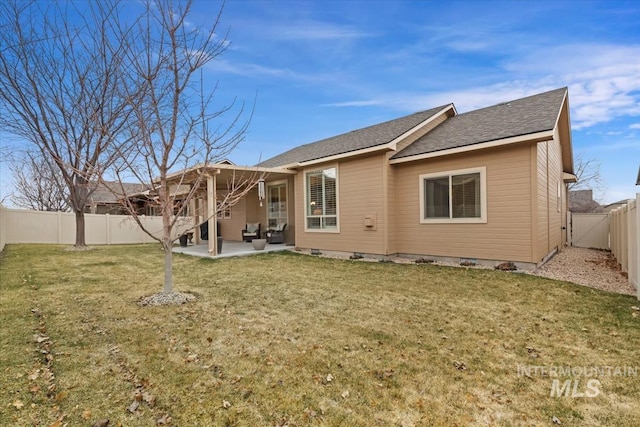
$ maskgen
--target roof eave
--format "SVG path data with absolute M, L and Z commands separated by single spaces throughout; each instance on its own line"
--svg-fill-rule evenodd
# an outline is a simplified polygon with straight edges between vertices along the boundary
M 297 167 L 303 167 L 334 161 L 341 160 L 341 159 L 359 156 L 377 152 L 380 151 L 389 151 L 393 150 L 389 146 L 390 142 L 380 145 L 363 149 L 351 151 L 344 153 L 319 158 L 306 161 L 300 162 L 295 165 Z
M 458 147 L 431 152 L 402 157 L 390 160 L 389 164 L 397 164 L 432 158 L 480 150 L 507 145 L 524 142 L 539 142 L 553 139 L 554 131 L 555 130 L 551 129 L 530 134 L 522 135 L 484 142 Z

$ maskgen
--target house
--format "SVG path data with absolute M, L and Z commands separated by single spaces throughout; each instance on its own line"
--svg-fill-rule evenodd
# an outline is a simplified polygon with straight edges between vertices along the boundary
M 569 198 L 569 211 L 576 213 L 598 213 L 603 212 L 603 207 L 593 199 L 593 191 L 589 189 L 583 190 L 569 190 L 568 194 Z
M 144 194 L 146 186 L 142 184 L 128 183 L 122 183 L 122 187 L 118 182 L 103 181 L 94 183 L 95 189 L 91 195 L 88 202 L 85 206 L 84 213 L 101 214 L 126 215 L 127 213 L 119 198 L 118 194 L 122 192 L 122 189 L 138 208 L 140 214 L 153 215 L 155 214 L 152 201 Z
M 606 213 L 610 213 L 613 210 L 628 204 L 634 200 L 632 199 L 624 199 L 620 200 L 604 206 L 601 211 Z
M 262 162 L 254 168 L 211 164 L 206 194 L 199 203 L 214 198 L 214 193 L 225 189 L 214 181 L 228 179 L 231 170 L 257 173 L 264 178 L 266 203 L 262 206 L 256 189 L 231 208 L 229 220 L 220 220 L 222 236 L 230 240 L 241 240 L 240 231 L 246 222 L 261 222 L 263 229 L 287 222 L 286 242 L 302 248 L 350 253 L 357 252 L 376 256 L 409 255 L 458 261 L 462 259 L 490 263 L 509 261 L 534 269 L 567 243 L 567 183 L 575 182 L 567 88 L 561 88 L 461 114 L 452 103 L 294 148 Z

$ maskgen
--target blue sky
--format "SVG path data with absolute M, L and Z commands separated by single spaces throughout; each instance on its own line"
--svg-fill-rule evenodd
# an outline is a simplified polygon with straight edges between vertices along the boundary
M 640 189 L 634 185 L 640 161 L 640 2 L 534 1 L 530 2 L 356 1 L 256 1 L 228 0 L 223 11 L 220 33 L 228 32 L 229 47 L 223 56 L 206 67 L 206 77 L 211 83 L 218 82 L 217 100 L 223 104 L 236 97 L 256 106 L 245 142 L 229 157 L 237 164 L 254 164 L 295 146 L 451 102 L 460 113 L 568 85 L 574 152 L 599 161 L 605 188 L 600 201 L 607 203 L 634 196 Z M 212 24 L 221 3 L 197 0 L 189 23 L 200 27 Z M 0 197 L 7 192 L 6 177 L 3 173 Z
M 211 78 L 219 80 L 221 97 L 237 96 L 251 103 L 257 92 L 255 111 L 246 141 L 230 158 L 237 163 L 251 164 L 299 145 L 453 101 L 460 113 L 563 86 L 569 87 L 574 152 L 599 161 L 605 186 L 602 202 L 608 203 L 633 196 L 640 188 L 635 186 L 640 159 L 640 2 L 537 1 L 533 2 L 337 1 L 229 1 L 224 8 L 221 29 L 229 29 L 230 46 L 222 58 L 209 66 Z M 217 3 L 196 3 L 198 25 L 206 22 L 216 9 Z

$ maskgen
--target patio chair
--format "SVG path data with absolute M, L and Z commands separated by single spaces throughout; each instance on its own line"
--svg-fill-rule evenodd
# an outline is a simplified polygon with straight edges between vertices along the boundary
M 200 224 L 200 238 L 203 240 L 207 240 L 209 239 L 208 234 L 209 229 L 208 228 L 208 221 L 206 221 Z M 216 222 L 216 224 L 217 236 L 220 237 L 220 231 L 221 227 L 219 222 Z
M 273 229 L 267 230 L 266 234 L 267 242 L 270 243 L 284 243 L 285 239 L 284 233 L 287 225 L 286 223 L 280 223 Z
M 254 239 L 259 239 L 261 235 L 261 223 L 247 223 L 245 229 L 242 230 L 242 235 L 243 241 L 251 242 Z

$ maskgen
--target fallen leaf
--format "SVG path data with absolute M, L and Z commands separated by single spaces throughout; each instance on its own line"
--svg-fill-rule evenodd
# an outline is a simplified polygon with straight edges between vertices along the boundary
M 67 391 L 63 391 L 59 393 L 54 397 L 54 401 L 58 402 L 59 401 L 67 397 L 68 396 L 68 392 Z
M 229 401 L 225 400 L 224 399 L 222 405 L 224 409 L 227 409 L 231 407 L 231 403 Z
M 139 407 L 139 403 L 136 401 L 134 401 L 127 409 L 129 412 L 134 413 L 138 408 Z
M 37 379 L 38 378 L 40 373 L 40 369 L 35 369 L 29 374 L 28 378 L 33 381 Z
M 49 340 L 49 338 L 48 336 L 40 335 L 34 335 L 34 337 L 35 341 L 39 344 Z
M 17 400 L 13 402 L 12 405 L 13 406 L 17 409 L 19 410 L 20 409 L 24 406 L 24 403 L 19 400 Z
M 344 399 L 348 398 L 350 394 L 348 390 L 344 390 L 346 391 L 343 391 L 341 395 Z
M 554 424 L 558 424 L 559 425 L 563 423 L 555 416 L 552 417 L 552 421 Z
M 459 370 L 466 370 L 467 368 L 466 364 L 464 362 L 454 361 L 453 365 Z
M 151 407 L 155 406 L 156 401 L 156 397 L 145 391 L 145 392 L 142 393 L 142 398 L 144 402 L 145 402 Z
M 329 382 L 333 381 L 334 378 L 332 374 L 328 374 L 326 378 L 326 381 Z
M 91 411 L 92 410 L 87 409 L 82 412 L 81 416 L 84 420 L 88 420 L 90 419 L 92 414 Z
M 156 424 L 159 425 L 167 425 L 171 423 L 172 422 L 172 418 L 168 415 L 170 414 L 166 414 L 164 415 L 156 421 Z
M 109 420 L 107 419 L 99 419 L 93 423 L 92 427 L 107 427 L 109 424 Z

